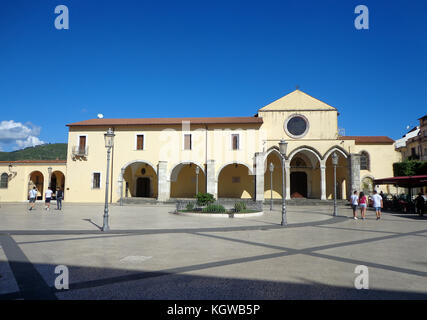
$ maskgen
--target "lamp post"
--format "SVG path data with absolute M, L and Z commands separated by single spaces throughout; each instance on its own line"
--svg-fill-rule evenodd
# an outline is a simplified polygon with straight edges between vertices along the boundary
M 282 220 L 281 225 L 283 226 L 287 226 L 286 209 L 285 188 L 285 174 L 284 170 L 285 164 L 285 159 L 287 148 L 288 143 L 284 140 L 282 138 L 279 143 L 279 151 L 281 155 L 282 161 Z
M 335 151 L 332 155 L 332 163 L 334 167 L 334 207 L 333 216 L 337 216 L 337 211 L 336 194 L 336 169 L 338 162 L 339 157 L 338 156 L 336 152 Z
M 47 179 L 49 179 L 48 183 L 48 187 L 51 188 L 51 179 L 52 171 L 52 167 L 48 167 L 48 174 L 49 178 Z
M 270 176 L 270 186 L 271 192 L 270 207 L 270 211 L 272 211 L 273 203 L 272 191 L 273 187 L 273 178 L 274 164 L 272 163 L 271 162 L 269 166 Z
M 200 168 L 196 165 L 195 171 L 196 175 L 196 196 L 198 193 L 198 179 Z
M 121 170 L 121 177 L 120 194 L 120 206 L 123 206 L 123 184 L 125 180 L 124 177 L 125 170 L 123 167 Z
M 105 144 L 106 149 L 107 147 L 107 160 L 106 179 L 105 200 L 105 204 L 103 220 L 103 224 L 102 231 L 109 231 L 108 218 L 108 200 L 109 178 L 109 168 L 110 158 L 111 148 L 113 147 L 114 143 L 114 138 L 115 134 L 111 128 L 109 128 L 107 132 L 107 133 L 104 134 Z

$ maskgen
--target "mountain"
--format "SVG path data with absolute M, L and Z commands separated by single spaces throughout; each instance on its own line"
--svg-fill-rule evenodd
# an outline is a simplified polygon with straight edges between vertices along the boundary
M 48 144 L 40 145 L 10 152 L 0 152 L 0 161 L 30 160 L 66 160 L 67 156 L 67 143 L 56 143 L 54 144 Z

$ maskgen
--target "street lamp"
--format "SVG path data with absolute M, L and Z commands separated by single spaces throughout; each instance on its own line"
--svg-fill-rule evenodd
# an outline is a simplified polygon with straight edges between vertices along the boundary
M 286 209 L 285 188 L 285 174 L 284 170 L 285 164 L 285 159 L 287 148 L 288 143 L 284 140 L 282 138 L 279 143 L 279 151 L 281 155 L 282 161 L 282 220 L 281 224 L 282 226 L 286 226 L 287 224 L 286 213 Z
M 114 143 L 114 138 L 115 134 L 111 128 L 109 128 L 107 132 L 104 135 L 105 142 L 105 146 L 107 149 L 107 160 L 106 179 L 105 200 L 105 204 L 103 220 L 103 224 L 102 231 L 109 231 L 108 218 L 108 200 L 109 178 L 109 170 L 110 156 L 111 148 L 113 147 Z
M 337 216 L 337 211 L 336 194 L 336 169 L 338 162 L 339 157 L 338 156 L 336 152 L 335 151 L 332 155 L 332 163 L 334 167 L 334 207 L 333 216 Z
M 120 206 L 123 206 L 123 184 L 125 180 L 124 177 L 125 172 L 125 168 L 122 168 L 121 171 L 121 177 L 120 194 Z
M 196 196 L 198 193 L 198 177 L 200 169 L 196 164 L 195 172 L 196 174 Z
M 270 186 L 271 192 L 270 207 L 270 211 L 272 211 L 273 203 L 273 198 L 272 194 L 273 186 L 273 179 L 272 177 L 274 169 L 274 164 L 272 163 L 271 162 L 269 166 L 270 176 Z

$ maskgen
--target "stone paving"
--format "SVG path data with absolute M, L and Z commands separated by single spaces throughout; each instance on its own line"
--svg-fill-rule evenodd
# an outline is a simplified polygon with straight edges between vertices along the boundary
M 36 211 L 27 212 L 27 204 L 3 204 L 0 209 L 0 299 L 400 299 L 427 299 L 427 219 L 415 216 L 384 213 L 382 219 L 377 222 L 374 212 L 369 210 L 367 220 L 352 220 L 350 207 L 339 206 L 339 217 L 331 217 L 331 206 L 294 206 L 288 208 L 288 227 L 280 227 L 281 215 L 278 204 L 272 212 L 267 205 L 262 217 L 227 218 L 192 217 L 173 214 L 174 207 L 163 205 L 145 206 L 129 205 L 121 207 L 116 205 L 110 207 L 110 232 L 101 232 L 103 204 L 64 204 L 64 211 L 44 211 L 40 202 Z M 366 265 L 369 271 L 369 290 L 356 290 L 354 284 L 357 265 Z M 54 285 L 57 275 L 54 271 L 57 265 L 68 266 L 70 285 L 68 290 L 57 290 Z

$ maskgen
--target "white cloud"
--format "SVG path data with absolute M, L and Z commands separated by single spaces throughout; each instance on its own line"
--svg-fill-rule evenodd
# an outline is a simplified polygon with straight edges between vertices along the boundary
M 0 121 L 0 143 L 6 145 L 12 145 L 14 144 L 21 148 L 39 145 L 45 143 L 37 137 L 40 135 L 41 128 L 30 123 L 23 124 L 20 122 L 16 122 L 13 120 L 9 120 L 7 121 Z

